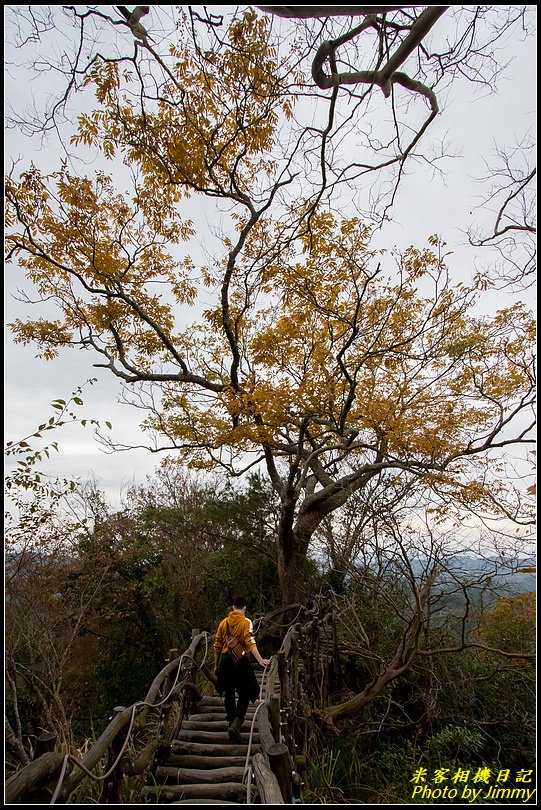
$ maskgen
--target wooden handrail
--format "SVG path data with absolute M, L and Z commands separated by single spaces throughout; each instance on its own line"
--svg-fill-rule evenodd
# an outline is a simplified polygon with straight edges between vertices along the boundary
M 64 754 L 57 752 L 47 752 L 15 773 L 6 781 L 5 788 L 5 804 L 12 804 L 19 803 L 24 794 L 39 785 L 44 781 L 49 779 L 61 768 L 64 758 Z
M 193 689 L 194 685 L 191 681 L 195 657 L 207 634 L 203 632 L 194 637 L 187 650 L 165 666 L 154 679 L 143 701 L 137 702 L 126 708 L 121 707 L 93 745 L 80 761 L 69 756 L 71 770 L 65 778 L 57 798 L 60 803 L 64 803 L 76 787 L 114 746 L 119 737 L 131 723 L 136 731 L 144 726 L 149 712 L 158 708 L 160 704 L 156 702 L 159 694 L 170 675 L 176 671 L 181 672 L 183 660 L 192 662 L 187 666 L 188 676 L 180 683 L 175 698 L 180 700 L 180 690 Z M 51 779 L 55 772 L 59 770 L 65 758 L 62 753 L 52 752 L 43 755 L 12 775 L 5 784 L 6 796 L 16 796 L 18 801 L 28 792 L 36 789 Z M 156 747 L 146 744 L 145 748 L 150 760 Z M 141 761 L 135 770 L 140 773 Z M 129 764 L 126 770 L 133 771 Z

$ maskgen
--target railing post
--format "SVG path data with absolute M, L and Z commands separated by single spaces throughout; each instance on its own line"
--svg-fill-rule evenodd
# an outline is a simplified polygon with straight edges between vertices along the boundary
M 262 754 L 256 753 L 253 758 L 252 765 L 258 790 L 259 792 L 262 804 L 284 804 L 285 802 L 276 777 L 267 765 Z
M 288 746 L 282 743 L 276 743 L 269 748 L 268 753 L 270 768 L 276 777 L 285 803 L 289 805 L 292 801 L 293 792 L 292 787 L 292 776 L 291 761 Z
M 280 698 L 276 696 L 269 697 L 269 718 L 272 732 L 275 742 L 281 742 L 280 733 Z
M 123 774 L 119 762 L 116 767 L 104 782 L 100 798 L 100 804 L 120 804 L 120 791 Z M 114 763 L 119 755 L 122 748 L 124 735 L 120 731 L 111 742 L 109 749 L 105 768 L 107 773 Z M 114 712 L 118 714 L 125 711 L 125 707 L 115 707 Z
M 44 754 L 54 751 L 58 736 L 56 732 L 43 732 L 37 739 L 33 757 L 34 761 Z

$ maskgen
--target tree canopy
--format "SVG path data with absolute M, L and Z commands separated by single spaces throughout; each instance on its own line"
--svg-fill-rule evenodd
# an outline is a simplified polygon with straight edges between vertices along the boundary
M 68 346 L 92 351 L 95 365 L 106 368 L 133 391 L 158 448 L 174 450 L 182 461 L 204 469 L 224 468 L 233 476 L 263 464 L 282 505 L 277 535 L 279 575 L 284 602 L 295 601 L 309 544 L 324 519 L 376 478 L 385 483 L 384 472 L 431 493 L 446 511 L 450 504 L 528 520 L 509 482 L 497 482 L 494 452 L 531 441 L 535 387 L 533 317 L 520 302 L 488 313 L 478 306 L 484 295 L 480 278 L 456 282 L 444 241 L 437 235 L 401 251 L 375 249 L 371 242 L 373 223 L 353 206 L 362 176 L 392 165 L 391 200 L 401 182 L 404 166 L 437 110 L 431 88 L 462 70 L 473 71 L 473 55 L 488 63 L 488 49 L 525 14 L 506 7 L 481 50 L 455 43 L 445 56 L 430 52 L 425 37 L 448 7 L 400 7 L 367 15 L 361 25 L 321 45 L 314 79 L 319 88 L 331 89 L 324 128 L 307 123 L 308 82 L 302 75 L 303 57 L 316 47 L 310 39 L 291 47 L 277 35 L 269 17 L 250 9 L 234 14 L 228 24 L 182 11 L 177 39 L 159 48 L 126 17 L 135 38 L 132 54 L 94 52 L 85 65 L 78 54 L 68 78 L 82 93 L 94 95 L 93 109 L 81 111 L 68 148 L 77 156 L 98 155 L 102 162 L 94 174 L 74 171 L 68 158 L 49 174 L 35 164 L 6 178 L 7 255 L 28 275 L 42 302 L 55 302 L 55 316 L 14 322 L 17 341 L 36 343 L 47 360 Z M 395 116 L 389 156 L 374 148 L 370 165 L 358 160 L 354 146 L 363 107 L 377 84 L 386 98 L 403 88 L 427 100 L 432 112 L 424 125 Z M 370 72 L 337 73 L 336 50 L 370 29 L 377 35 Z M 201 262 L 193 241 L 207 242 L 190 210 L 200 198 L 215 206 L 210 220 L 221 232 L 209 235 L 209 260 Z M 67 10 L 85 33 L 91 21 L 121 24 L 95 8 L 73 7 Z M 477 10 L 466 28 L 474 36 L 489 12 Z M 415 51 L 418 61 L 413 75 L 396 70 Z M 321 82 L 322 59 L 329 59 L 331 80 Z M 404 147 L 403 127 L 415 132 Z M 388 204 L 382 200 L 378 207 L 380 221 Z

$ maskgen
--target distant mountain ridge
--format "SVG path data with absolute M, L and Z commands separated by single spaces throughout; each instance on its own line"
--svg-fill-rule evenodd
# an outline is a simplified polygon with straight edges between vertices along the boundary
M 466 555 L 458 555 L 446 561 L 447 572 L 452 572 L 453 576 L 465 581 L 471 581 L 474 588 L 476 577 L 482 578 L 485 582 L 489 576 L 491 586 L 498 595 L 509 595 L 536 591 L 536 560 L 531 556 L 520 557 L 512 562 L 496 557 L 477 558 Z M 419 573 L 426 567 L 420 559 L 412 563 L 414 573 Z M 440 584 L 445 581 L 445 572 L 441 575 Z

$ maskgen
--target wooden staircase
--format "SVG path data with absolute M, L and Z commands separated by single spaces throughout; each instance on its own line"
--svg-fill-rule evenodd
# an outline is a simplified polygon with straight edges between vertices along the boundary
M 154 774 L 155 784 L 146 786 L 142 792 L 142 800 L 149 803 L 197 803 L 206 804 L 223 803 L 246 804 L 252 756 L 260 750 L 260 739 L 256 723 L 252 723 L 256 710 L 256 704 L 250 704 L 241 731 L 241 744 L 231 742 L 227 731 L 228 727 L 223 699 L 217 696 L 204 696 L 183 724 L 176 739 L 172 741 L 170 751 L 162 763 L 156 767 Z M 250 784 L 250 803 L 258 801 L 257 788 Z M 257 678 L 261 682 L 262 672 L 256 672 Z

